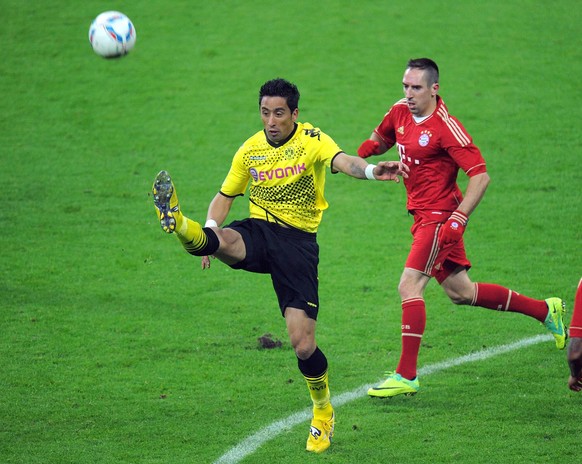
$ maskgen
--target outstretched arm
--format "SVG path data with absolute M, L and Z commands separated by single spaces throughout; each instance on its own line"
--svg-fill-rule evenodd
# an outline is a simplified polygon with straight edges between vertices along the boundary
M 332 170 L 342 172 L 350 176 L 361 179 L 373 179 L 386 181 L 391 180 L 399 182 L 399 177 L 408 178 L 409 168 L 405 164 L 397 161 L 382 161 L 375 165 L 370 164 L 361 158 L 341 152 L 333 159 Z

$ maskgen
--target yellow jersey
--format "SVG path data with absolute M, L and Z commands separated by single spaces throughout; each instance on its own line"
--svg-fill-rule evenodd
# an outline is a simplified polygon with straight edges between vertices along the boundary
M 250 217 L 289 225 L 307 232 L 315 233 L 321 221 L 323 212 L 329 206 L 324 197 L 325 169 L 330 166 L 334 156 L 342 151 L 333 139 L 308 123 L 296 123 L 295 129 L 286 141 L 278 144 L 269 141 L 264 131 L 259 131 L 244 142 L 234 156 L 231 167 L 221 187 L 220 193 L 229 197 L 244 195 L 249 185 Z

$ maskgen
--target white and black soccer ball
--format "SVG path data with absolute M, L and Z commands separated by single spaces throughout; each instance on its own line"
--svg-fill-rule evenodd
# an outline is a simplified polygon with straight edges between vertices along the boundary
M 125 14 L 115 11 L 108 11 L 98 15 L 91 24 L 89 31 L 89 40 L 94 51 L 99 55 L 106 58 L 113 58 L 125 55 L 133 48 L 136 42 L 136 31 L 132 22 Z

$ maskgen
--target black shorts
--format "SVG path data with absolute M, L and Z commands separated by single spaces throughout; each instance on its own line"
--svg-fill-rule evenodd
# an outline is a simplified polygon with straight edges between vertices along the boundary
M 319 247 L 316 240 L 316 234 L 306 232 L 293 228 L 286 228 L 277 224 L 257 219 L 248 218 L 241 221 L 235 221 L 225 227 L 236 230 L 242 235 L 246 248 L 246 256 L 244 260 L 230 266 L 234 269 L 242 269 L 250 272 L 270 274 L 283 317 L 286 307 L 292 307 L 304 310 L 309 317 L 316 321 L 319 307 L 318 290 L 318 277 Z

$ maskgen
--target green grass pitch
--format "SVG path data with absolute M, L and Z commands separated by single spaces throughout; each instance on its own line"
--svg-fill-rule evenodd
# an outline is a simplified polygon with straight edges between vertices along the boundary
M 580 146 L 581 10 L 577 1 L 418 1 L 413 3 L 368 1 L 163 1 L 85 2 L 0 0 L 0 169 L 2 208 L 0 219 L 0 463 L 123 463 L 158 464 L 213 463 L 257 432 L 311 406 L 268 277 L 233 271 L 216 261 L 207 272 L 158 226 L 149 192 L 154 175 L 163 168 L 171 172 L 187 215 L 202 221 L 240 143 L 261 127 L 257 104 L 258 87 L 269 78 L 284 77 L 296 83 L 301 91 L 300 118 L 328 132 L 346 152 L 354 153 L 392 103 L 401 97 L 401 77 L 408 58 L 431 56 L 441 67 L 441 93 L 451 112 L 463 122 L 486 158 L 492 182 L 465 235 L 475 281 L 500 283 L 535 298 L 562 296 L 570 308 L 582 270 Z M 290 426 L 234 462 L 321 463 L 534 463 L 576 462 L 580 449 L 582 397 L 567 390 L 567 358 L 548 341 L 421 377 L 422 391 L 415 397 L 376 402 L 362 394 L 338 407 L 335 442 L 327 453 L 315 457 L 304 451 L 309 421 Z M 332 397 L 356 391 L 396 366 L 400 348 L 400 306 L 396 288 L 410 240 L 403 185 L 360 182 L 345 176 L 327 176 L 326 195 L 330 203 L 319 232 L 321 308 L 317 339 L 329 359 Z M 452 305 L 433 281 L 426 293 L 428 322 L 419 362 L 421 368 L 543 334 L 542 326 L 522 316 Z M 117 8 L 132 18 L 137 30 L 136 48 L 123 59 L 105 60 L 92 53 L 87 37 L 90 22 L 99 12 Z M 256 339 L 266 332 L 284 343 L 278 349 L 260 350 Z M 230 219 L 247 215 L 247 198 L 236 201 Z

